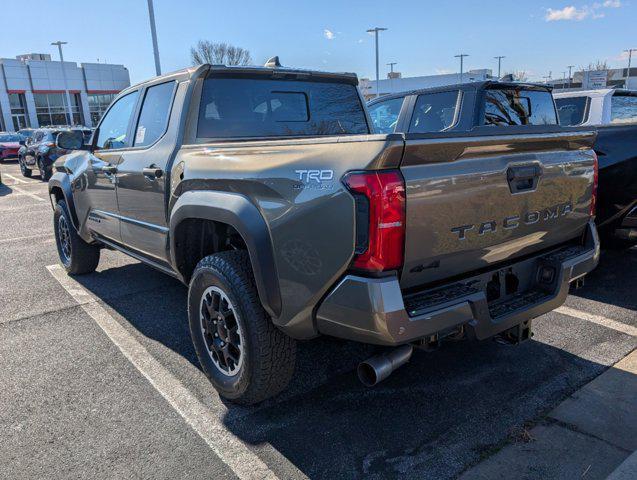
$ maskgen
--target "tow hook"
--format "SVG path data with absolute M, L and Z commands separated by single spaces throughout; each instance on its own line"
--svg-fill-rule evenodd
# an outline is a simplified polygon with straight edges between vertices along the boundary
M 357 369 L 358 377 L 363 384 L 369 387 L 373 386 L 385 379 L 395 370 L 409 361 L 413 352 L 413 345 L 402 345 L 386 353 L 372 357 L 367 360 L 360 363 Z
M 527 320 L 495 336 L 494 338 L 496 342 L 502 345 L 517 345 L 533 337 L 532 326 L 532 320 Z
M 573 281 L 574 289 L 579 289 L 585 286 L 585 276 L 583 276 Z

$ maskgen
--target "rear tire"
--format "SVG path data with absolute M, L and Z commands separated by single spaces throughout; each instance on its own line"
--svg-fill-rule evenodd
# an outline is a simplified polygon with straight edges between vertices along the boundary
M 97 267 L 100 257 L 100 247 L 96 245 L 85 242 L 77 233 L 72 223 L 71 218 L 66 205 L 64 201 L 59 201 L 55 207 L 54 216 L 54 228 L 56 243 L 61 264 L 70 275 L 77 275 L 94 272 Z
M 24 157 L 19 157 L 19 164 L 21 172 L 21 173 L 24 177 L 29 178 L 32 176 L 32 170 L 28 169 L 26 165 Z
M 206 257 L 199 262 L 191 278 L 188 296 L 188 310 L 191 335 L 196 352 L 204 372 L 221 396 L 235 403 L 246 405 L 258 403 L 279 393 L 286 388 L 294 372 L 296 353 L 296 342 L 276 328 L 261 305 L 255 285 L 249 257 L 247 251 L 225 251 Z

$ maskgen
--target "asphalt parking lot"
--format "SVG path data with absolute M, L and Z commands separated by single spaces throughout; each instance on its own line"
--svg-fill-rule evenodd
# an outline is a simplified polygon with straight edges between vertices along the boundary
M 373 348 L 325 338 L 300 344 L 296 377 L 287 392 L 252 409 L 223 404 L 200 370 L 191 344 L 186 321 L 186 288 L 172 279 L 116 252 L 104 251 L 97 273 L 67 281 L 56 267 L 57 258 L 46 186 L 38 177 L 23 179 L 15 162 L 1 165 L 0 221 L 0 477 L 5 478 L 205 478 L 453 478 L 518 437 L 517 433 L 637 347 L 637 338 L 621 330 L 621 325 L 637 326 L 637 251 L 604 251 L 600 267 L 587 278 L 585 287 L 571 293 L 564 308 L 535 320 L 535 339 L 513 348 L 490 341 L 481 344 L 451 343 L 434 353 L 417 352 L 411 362 L 373 390 L 363 387 L 355 377 L 355 364 L 373 353 Z

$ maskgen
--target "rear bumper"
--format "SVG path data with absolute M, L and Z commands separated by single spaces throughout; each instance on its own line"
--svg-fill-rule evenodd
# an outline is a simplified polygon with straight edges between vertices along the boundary
M 317 327 L 320 333 L 361 342 L 383 345 L 397 345 L 412 342 L 464 326 L 468 336 L 481 340 L 495 335 L 528 320 L 548 312 L 562 305 L 569 291 L 569 284 L 594 269 L 599 261 L 599 240 L 592 220 L 587 227 L 584 245 L 566 247 L 519 262 L 504 269 L 494 270 L 447 285 L 403 296 L 397 277 L 371 278 L 349 275 L 342 279 L 322 302 L 316 313 Z M 499 274 L 501 279 L 509 271 L 521 281 L 519 292 L 509 294 L 491 302 L 487 301 L 486 284 Z M 553 272 L 549 277 L 541 278 L 541 272 Z

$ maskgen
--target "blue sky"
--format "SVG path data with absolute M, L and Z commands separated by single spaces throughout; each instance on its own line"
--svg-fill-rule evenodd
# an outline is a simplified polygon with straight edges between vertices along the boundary
M 388 27 L 381 35 L 381 76 L 387 71 L 386 62 L 398 62 L 396 69 L 409 76 L 454 72 L 458 71 L 458 61 L 452 56 L 461 52 L 471 55 L 465 61 L 468 68 L 496 68 L 495 55 L 504 55 L 503 71 L 526 71 L 531 79 L 540 79 L 551 71 L 554 78 L 561 77 L 569 63 L 579 68 L 597 60 L 607 60 L 612 67 L 626 66 L 622 51 L 627 48 L 637 48 L 637 0 L 558 1 L 449 1 L 405 0 L 398 2 L 368 0 L 272 1 L 154 0 L 162 68 L 165 73 L 189 65 L 189 48 L 199 40 L 224 41 L 249 49 L 255 62 L 261 65 L 269 56 L 278 55 L 285 66 L 338 71 L 353 71 L 361 76 L 374 77 L 373 37 L 364 31 L 373 26 Z M 58 39 L 70 42 L 65 48 L 65 58 L 78 62 L 105 61 L 127 65 L 133 82 L 154 76 L 154 69 L 146 0 L 68 0 L 60 1 L 30 0 L 3 0 L 3 27 L 0 31 L 0 57 L 13 57 L 20 53 L 39 52 L 58 54 L 49 43 Z M 8 11 L 16 12 L 10 21 Z

